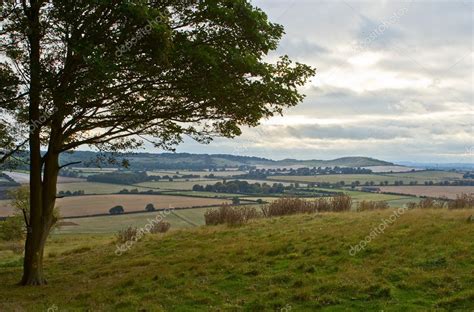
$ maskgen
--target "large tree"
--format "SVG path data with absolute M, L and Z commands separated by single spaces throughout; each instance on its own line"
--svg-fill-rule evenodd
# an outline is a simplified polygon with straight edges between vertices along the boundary
M 315 71 L 307 65 L 292 62 L 286 57 L 274 58 L 270 63 L 268 53 L 276 48 L 283 33 L 282 26 L 269 22 L 265 13 L 251 5 L 248 0 L 203 0 L 199 1 L 155 0 L 78 0 L 3 1 L 0 37 L 0 109 L 3 117 L 0 121 L 0 132 L 11 129 L 3 135 L 8 144 L 2 148 L 3 156 L 23 145 L 29 151 L 30 173 L 30 211 L 25 249 L 23 285 L 45 284 L 43 272 L 43 249 L 54 220 L 53 209 L 55 205 L 57 176 L 60 169 L 59 155 L 85 145 L 108 151 L 138 148 L 144 141 L 152 141 L 157 148 L 170 149 L 186 135 L 205 143 L 215 136 L 234 137 L 241 133 L 240 126 L 257 126 L 260 120 L 281 113 L 284 108 L 296 105 L 304 98 L 298 90 Z

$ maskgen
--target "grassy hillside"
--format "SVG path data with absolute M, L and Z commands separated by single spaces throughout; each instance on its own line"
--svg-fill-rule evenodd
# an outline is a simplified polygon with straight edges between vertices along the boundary
M 39 288 L 35 287 L 23 288 L 15 285 L 21 275 L 21 263 L 19 258 L 4 253 L 0 260 L 0 311 L 44 311 L 53 306 L 59 311 L 222 311 L 417 311 L 470 311 L 474 309 L 474 240 L 474 224 L 465 222 L 472 211 L 412 210 L 403 215 L 370 243 L 365 250 L 352 257 L 349 253 L 350 247 L 366 237 L 385 218 L 390 217 L 391 211 L 378 212 L 307 215 L 261 220 L 242 227 L 232 228 L 222 226 L 173 231 L 163 236 L 149 235 L 121 257 L 114 254 L 115 247 L 110 236 L 72 235 L 55 235 L 49 242 L 45 262 L 49 285 Z
M 261 166 L 282 167 L 289 166 L 314 167 L 338 166 L 355 167 L 378 166 L 388 166 L 393 164 L 388 162 L 366 157 L 347 157 L 330 160 L 304 160 L 288 159 L 277 161 L 259 157 L 240 156 L 224 154 L 210 154 L 168 153 L 154 154 L 146 153 L 137 153 L 133 154 L 127 154 L 118 158 L 125 158 L 129 161 L 131 169 L 144 169 L 149 170 L 172 169 L 190 169 L 199 170 L 212 168 L 237 167 L 242 165 L 253 166 Z M 85 164 L 95 165 L 98 154 L 92 152 L 78 151 L 71 154 L 64 154 L 60 157 L 62 163 L 76 162 L 80 161 Z M 103 164 L 106 167 L 111 165 Z
M 344 157 L 331 160 L 304 160 L 304 161 L 289 159 L 278 161 L 277 164 L 282 166 L 287 165 L 289 166 L 294 165 L 299 165 L 309 167 L 332 167 L 336 166 L 343 167 L 359 167 L 382 166 L 389 166 L 394 164 L 392 163 L 367 157 Z

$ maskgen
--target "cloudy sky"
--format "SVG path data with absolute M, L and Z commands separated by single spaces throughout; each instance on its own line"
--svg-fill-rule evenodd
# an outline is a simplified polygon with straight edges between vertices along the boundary
M 345 156 L 369 156 L 391 161 L 458 162 L 472 162 L 474 152 L 473 129 L 473 17 L 474 9 L 472 0 L 421 0 L 416 1 L 376 0 L 362 2 L 349 0 L 253 0 L 254 4 L 267 12 L 271 20 L 284 25 L 286 32 L 279 49 L 270 58 L 287 53 L 292 59 L 317 67 L 318 73 L 302 91 L 308 96 L 302 104 L 286 111 L 285 116 L 264 121 L 258 128 L 245 130 L 243 136 L 234 140 L 219 139 L 205 146 L 187 140 L 176 150 L 180 152 L 215 153 L 228 153 L 259 156 L 271 158 L 326 159 Z

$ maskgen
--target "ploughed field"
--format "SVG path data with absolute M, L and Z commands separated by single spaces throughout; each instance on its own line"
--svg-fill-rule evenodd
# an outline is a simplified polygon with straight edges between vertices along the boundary
M 463 178 L 463 174 L 454 172 L 440 171 L 418 171 L 416 172 L 394 173 L 357 174 L 333 174 L 309 176 L 272 176 L 268 178 L 269 180 L 293 182 L 314 183 L 318 182 L 323 183 L 337 183 L 343 181 L 347 184 L 359 181 L 362 185 L 366 182 L 373 182 L 377 184 L 387 181 L 390 185 L 398 181 L 402 181 L 406 184 L 413 182 L 417 182 L 418 184 L 422 184 L 426 181 L 440 182 L 441 181 L 451 181 L 458 180 Z
M 382 190 L 380 191 L 385 192 L 403 194 L 409 195 L 420 196 L 424 196 L 438 198 L 445 197 L 449 199 L 454 199 L 458 196 L 462 194 L 474 194 L 474 186 L 384 186 L 379 188 Z

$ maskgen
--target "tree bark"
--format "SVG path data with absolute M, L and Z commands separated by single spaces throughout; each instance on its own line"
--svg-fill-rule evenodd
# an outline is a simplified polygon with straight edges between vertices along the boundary
M 29 100 L 29 124 L 30 128 L 29 137 L 30 161 L 30 214 L 27 226 L 27 235 L 25 245 L 24 270 L 20 285 L 41 285 L 46 283 L 43 273 L 43 256 L 46 239 L 49 233 L 50 226 L 50 222 L 47 222 L 48 214 L 45 214 L 48 207 L 44 205 L 43 194 L 44 189 L 42 176 L 43 162 L 41 154 L 41 143 L 40 136 L 41 130 L 40 117 L 41 89 L 41 76 L 40 55 L 41 51 L 40 42 L 41 35 L 40 30 L 39 14 L 40 4 L 38 1 L 30 1 L 30 8 L 24 6 L 25 13 L 28 18 L 29 25 L 28 32 L 28 38 L 30 45 L 30 77 Z
M 25 246 L 24 271 L 23 277 L 21 281 L 21 285 L 42 285 L 47 283 L 43 273 L 43 260 L 44 248 L 51 228 L 57 220 L 54 214 L 54 210 L 56 199 L 56 191 L 57 179 L 59 171 L 59 154 L 53 150 L 51 148 L 44 157 L 44 164 L 43 178 L 40 183 L 39 187 L 30 181 L 30 188 L 36 192 L 31 191 L 31 197 L 39 200 L 30 203 L 30 218 Z M 39 195 L 36 193 L 39 189 Z M 35 170 L 35 168 L 30 169 Z

